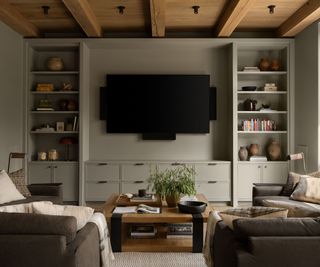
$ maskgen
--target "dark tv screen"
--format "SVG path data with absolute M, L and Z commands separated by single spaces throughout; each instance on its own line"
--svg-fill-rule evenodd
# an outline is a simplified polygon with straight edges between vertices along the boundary
M 210 75 L 107 75 L 107 87 L 105 92 L 105 96 L 106 105 L 105 109 L 107 132 L 110 133 L 209 133 L 209 83 Z

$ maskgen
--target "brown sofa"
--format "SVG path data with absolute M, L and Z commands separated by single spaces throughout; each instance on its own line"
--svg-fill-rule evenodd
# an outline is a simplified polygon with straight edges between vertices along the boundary
M 234 230 L 232 230 L 222 221 L 217 223 L 213 240 L 213 248 L 211 252 L 214 260 L 214 267 L 281 267 L 285 266 L 304 267 L 315 267 L 319 266 L 320 258 L 320 218 L 289 218 L 283 219 L 277 218 L 275 219 L 238 219 L 233 222 Z
M 97 226 L 92 223 L 87 223 L 80 231 L 76 232 L 76 218 L 69 216 L 57 216 L 37 214 L 13 213 L 0 213 L 0 266 L 3 267 L 44 267 L 100 267 L 99 235 Z M 7 203 L 7 205 L 42 200 L 46 200 L 58 203 L 62 203 L 62 194 L 61 185 L 57 184 L 42 185 L 38 184 L 29 186 L 32 196 L 20 201 Z
M 290 197 L 283 194 L 283 190 L 285 185 L 281 184 L 257 184 L 253 187 L 252 196 L 252 202 L 253 206 L 269 206 L 287 208 L 288 210 L 288 217 L 320 217 L 320 205 L 316 204 L 310 204 L 306 202 L 290 199 Z

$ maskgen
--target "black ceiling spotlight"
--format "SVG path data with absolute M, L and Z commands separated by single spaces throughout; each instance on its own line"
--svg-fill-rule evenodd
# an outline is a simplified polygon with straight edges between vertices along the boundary
M 117 6 L 118 10 L 119 10 L 119 14 L 123 14 L 124 12 L 125 6 Z
M 199 11 L 200 6 L 192 6 L 193 11 L 194 9 L 194 14 L 198 14 L 198 9 Z
M 50 7 L 48 6 L 42 6 L 41 8 L 43 9 L 43 13 L 44 15 L 48 15 L 48 14 Z
M 274 10 L 276 6 L 274 5 L 270 5 L 268 6 L 269 12 L 269 14 L 273 14 L 274 12 Z

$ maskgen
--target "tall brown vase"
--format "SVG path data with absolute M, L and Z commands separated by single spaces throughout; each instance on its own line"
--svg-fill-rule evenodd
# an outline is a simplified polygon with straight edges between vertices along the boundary
M 175 194 L 171 195 L 167 195 L 166 197 L 166 200 L 168 207 L 176 207 L 180 199 L 180 194 Z

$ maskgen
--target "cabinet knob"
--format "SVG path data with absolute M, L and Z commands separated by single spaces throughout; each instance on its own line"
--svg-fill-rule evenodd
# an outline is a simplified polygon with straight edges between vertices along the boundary
M 260 164 L 259 166 L 258 164 L 258 168 L 261 168 Z
M 265 168 L 267 168 L 266 164 L 264 167 Z
M 208 181 L 209 184 L 213 184 L 218 182 L 217 181 Z
M 55 167 L 55 169 L 59 167 L 57 166 L 53 166 L 54 169 Z
M 134 181 L 135 184 L 139 184 L 143 183 L 143 181 Z
M 105 166 L 109 164 L 105 163 L 99 163 L 96 165 L 101 166 Z
M 108 182 L 106 181 L 99 181 L 96 183 L 101 184 L 106 184 Z

